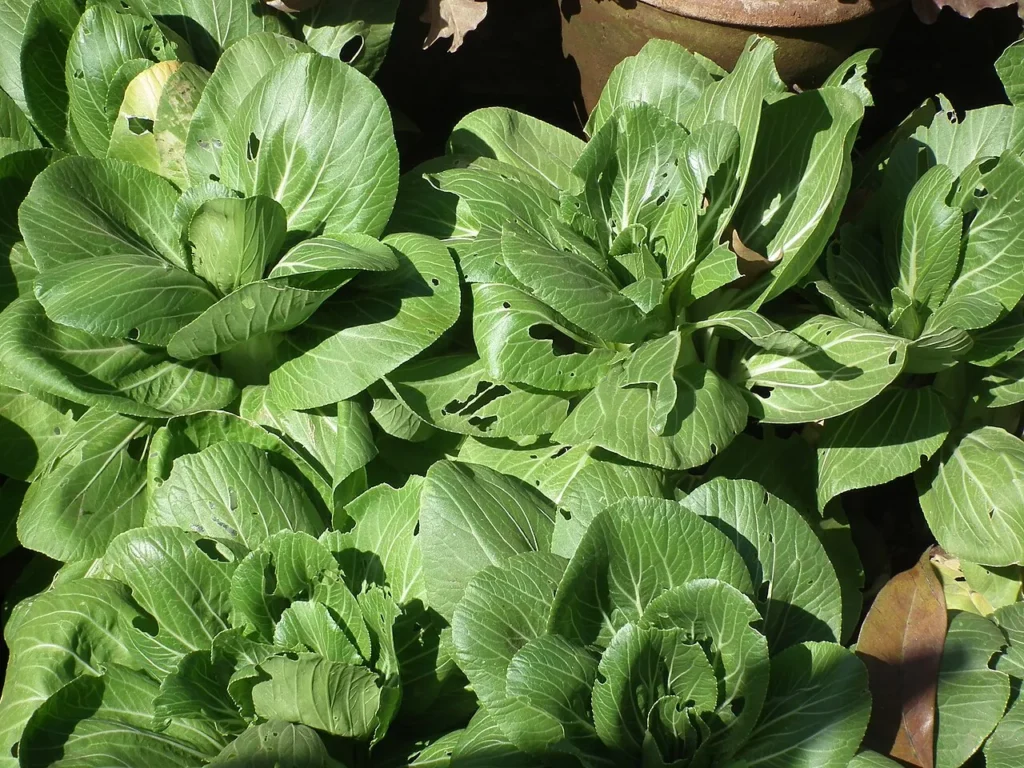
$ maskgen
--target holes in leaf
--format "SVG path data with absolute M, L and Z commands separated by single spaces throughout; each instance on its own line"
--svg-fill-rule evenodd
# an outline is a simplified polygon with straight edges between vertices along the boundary
M 156 637 L 159 631 L 159 626 L 154 617 L 140 608 L 140 614 L 132 619 L 132 626 L 141 632 L 152 637 Z
M 898 354 L 897 350 L 893 350 L 890 354 L 888 358 L 888 365 L 892 365 L 896 363 L 898 358 Z
M 718 448 L 716 444 L 712 443 L 710 446 L 710 451 L 712 456 L 716 456 L 718 452 Z
M 145 458 L 149 443 L 149 437 L 141 436 L 130 440 L 125 448 L 127 454 L 133 459 L 137 461 L 141 461 Z
M 57 426 L 53 428 L 53 435 L 56 436 L 60 436 L 62 433 L 61 427 Z
M 439 279 L 435 277 L 436 278 L 431 278 L 431 284 L 436 287 L 440 285 L 440 281 Z
M 559 458 L 568 452 L 572 448 L 569 446 L 562 446 L 556 453 L 552 455 L 551 459 L 555 459 Z
M 364 49 L 365 41 L 362 35 L 356 35 L 345 43 L 339 53 L 340 60 L 348 64 L 354 64 L 360 56 Z
M 125 10 L 130 10 L 130 6 L 129 3 L 124 0 L 120 3 L 122 9 Z
M 420 531 L 420 523 L 417 519 L 417 521 L 414 527 L 413 536 L 415 537 L 419 535 Z
M 667 201 L 668 197 L 668 193 L 664 193 L 656 199 L 656 206 L 661 206 Z
M 730 704 L 730 708 L 733 714 L 738 716 L 742 711 L 744 707 L 745 702 L 743 697 L 736 697 Z
M 757 591 L 757 600 L 761 603 L 767 602 L 770 590 L 770 583 L 767 581 L 763 581 L 760 585 Z
M 221 550 L 217 542 L 211 539 L 200 539 L 195 542 L 197 547 L 208 557 L 212 560 L 218 562 L 231 562 L 234 558 L 229 557 L 227 552 Z
M 545 324 L 531 326 L 529 333 L 530 337 L 536 340 L 546 340 L 552 342 L 553 353 L 555 357 L 565 356 L 573 354 L 580 354 L 585 355 L 590 352 L 590 348 L 582 344 L 553 326 Z
M 503 396 L 511 394 L 511 390 L 502 385 L 497 385 L 487 381 L 480 381 L 474 394 L 462 401 L 452 400 L 443 408 L 442 412 L 447 415 L 459 415 L 468 416 L 477 412 L 482 408 Z
M 227 534 L 232 538 L 236 538 L 238 535 L 238 531 L 227 523 L 219 518 L 214 518 L 213 522 Z
M 20 742 L 16 742 L 11 748 L 10 752 L 12 757 L 16 759 L 19 757 L 19 752 Z
M 766 490 L 763 495 L 762 501 L 763 505 L 768 505 L 770 500 L 770 496 L 768 492 Z
M 472 426 L 477 428 L 481 431 L 486 431 L 497 422 L 498 416 L 480 417 L 474 416 L 468 419 L 468 423 Z
M 251 132 L 247 143 L 246 156 L 249 161 L 254 161 L 257 159 L 260 148 L 260 139 L 253 133 Z
M 74 78 L 79 80 L 84 79 L 84 71 L 80 70 L 76 70 L 74 73 Z
M 213 182 L 220 182 L 220 178 L 219 176 L 214 174 L 210 174 L 209 176 L 209 180 Z
M 505 309 L 511 309 L 511 304 L 507 301 L 502 303 L 502 307 Z
M 751 388 L 752 395 L 753 394 L 761 400 L 768 400 L 773 391 L 773 387 L 761 385 L 756 385 Z
M 133 341 L 138 340 L 140 333 L 139 328 L 133 328 L 128 331 L 126 336 L 128 340 Z

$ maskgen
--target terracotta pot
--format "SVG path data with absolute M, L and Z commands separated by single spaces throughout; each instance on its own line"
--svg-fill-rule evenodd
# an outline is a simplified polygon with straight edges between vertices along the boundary
M 723 67 L 731 70 L 751 33 L 766 35 L 778 43 L 777 65 L 784 80 L 807 88 L 816 85 L 852 52 L 883 39 L 908 5 L 908 0 L 561 0 L 563 23 L 563 49 L 578 68 L 584 107 L 589 111 L 596 102 L 613 68 L 623 59 L 636 53 L 652 38 L 670 39 L 711 59 Z

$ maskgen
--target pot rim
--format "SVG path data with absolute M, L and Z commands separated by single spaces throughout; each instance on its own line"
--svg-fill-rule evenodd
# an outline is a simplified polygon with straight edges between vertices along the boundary
M 669 13 L 714 23 L 753 28 L 796 28 L 823 27 L 844 23 L 876 13 L 907 2 L 907 0 L 637 0 L 643 4 L 656 7 Z

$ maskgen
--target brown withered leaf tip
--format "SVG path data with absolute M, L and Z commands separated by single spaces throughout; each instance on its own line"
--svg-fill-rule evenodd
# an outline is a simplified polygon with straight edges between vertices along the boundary
M 934 743 L 938 678 L 947 628 L 947 612 L 943 589 L 930 561 L 933 552 L 929 549 L 914 567 L 893 577 L 880 591 L 867 616 L 859 636 L 857 652 L 868 669 L 873 708 L 865 742 L 868 747 L 910 766 L 935 768 Z

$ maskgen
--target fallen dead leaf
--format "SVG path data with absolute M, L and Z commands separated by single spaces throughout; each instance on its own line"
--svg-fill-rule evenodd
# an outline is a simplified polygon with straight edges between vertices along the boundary
M 964 17 L 971 18 L 982 10 L 993 8 L 1000 8 L 1018 4 L 1018 0 L 913 0 L 913 7 L 919 18 L 926 24 L 932 24 L 937 20 L 942 9 L 948 7 Z
M 893 577 L 878 594 L 866 618 L 858 639 L 857 652 L 868 669 L 873 708 L 864 746 L 919 768 L 935 768 L 934 752 L 937 684 L 947 628 L 947 609 L 942 585 L 931 564 L 934 551 L 929 549 L 914 567 Z
M 450 52 L 455 52 L 463 43 L 466 35 L 476 29 L 486 16 L 488 9 L 486 0 L 427 0 L 427 7 L 420 19 L 429 24 L 430 28 L 424 43 L 424 48 L 431 46 L 438 40 L 444 38 L 451 38 Z

